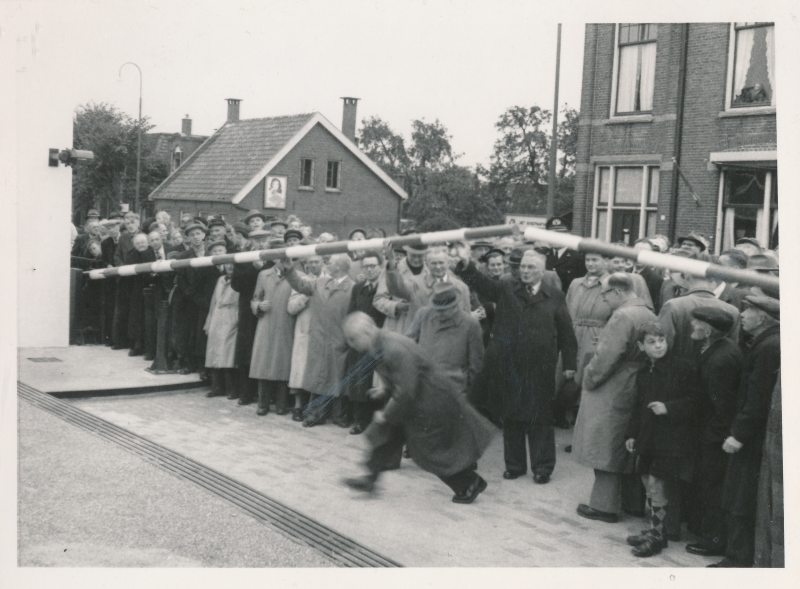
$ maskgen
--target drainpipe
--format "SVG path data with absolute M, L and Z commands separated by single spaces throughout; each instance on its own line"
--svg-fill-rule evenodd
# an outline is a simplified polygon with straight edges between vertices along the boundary
M 680 24 L 682 40 L 681 46 L 680 65 L 678 76 L 678 98 L 676 108 L 676 117 L 673 154 L 674 162 L 680 163 L 683 119 L 684 108 L 688 45 L 688 35 L 689 23 Z M 671 187 L 670 193 L 671 197 L 670 204 L 668 238 L 674 243 L 676 236 L 676 228 L 678 207 L 679 177 L 677 166 L 673 165 Z

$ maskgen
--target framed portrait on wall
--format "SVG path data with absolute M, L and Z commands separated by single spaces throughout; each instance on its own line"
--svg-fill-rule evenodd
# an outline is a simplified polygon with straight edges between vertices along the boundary
M 264 208 L 286 209 L 286 198 L 287 176 L 267 176 L 265 188 L 265 201 Z

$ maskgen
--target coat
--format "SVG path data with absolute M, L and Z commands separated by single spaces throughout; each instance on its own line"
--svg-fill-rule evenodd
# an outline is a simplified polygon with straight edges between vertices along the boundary
M 121 266 L 126 264 L 125 260 L 129 252 L 135 249 L 133 245 L 133 237 L 136 235 L 126 232 L 120 235 L 114 251 L 114 266 Z M 140 230 L 137 234 L 142 232 Z
M 595 355 L 585 368 L 582 386 L 581 408 L 578 415 L 573 438 L 573 457 L 579 463 L 598 470 L 621 473 L 629 472 L 632 468 L 632 458 L 625 448 L 627 428 L 635 407 L 636 399 L 636 375 L 643 364 L 643 356 L 637 347 L 638 330 L 642 324 L 657 320 L 654 314 L 638 297 L 625 302 L 613 312 L 600 336 Z
M 417 276 L 413 276 L 409 279 L 403 277 L 396 268 L 385 273 L 388 292 L 409 302 L 409 309 L 407 315 L 407 322 L 412 322 L 418 310 L 431 304 L 433 293 L 433 289 L 436 279 L 429 273 L 424 273 Z M 470 292 L 468 287 L 458 278 L 449 273 L 444 278 L 445 282 L 450 282 L 455 286 L 459 296 L 459 307 L 467 313 L 471 312 Z M 406 323 L 406 328 L 410 323 Z
M 236 368 L 235 347 L 237 335 L 239 293 L 232 289 L 230 280 L 227 275 L 222 275 L 218 280 L 211 300 L 210 307 L 204 326 L 204 330 L 207 335 L 207 342 L 205 364 L 206 368 Z
M 583 253 L 569 249 L 566 249 L 560 257 L 557 249 L 551 249 L 546 256 L 546 269 L 555 271 L 561 281 L 563 293 L 567 292 L 572 281 L 577 278 L 585 276 L 586 272 L 584 257 Z
M 286 278 L 294 290 L 310 297 L 311 321 L 309 340 L 308 357 L 313 358 L 313 362 L 307 362 L 302 388 L 313 394 L 330 394 L 339 396 L 344 392 L 341 379 L 345 371 L 348 349 L 342 328 L 349 306 L 353 281 L 347 275 L 339 282 L 327 275 L 316 278 L 307 275 L 298 270 L 296 265 L 286 272 Z
M 594 354 L 601 333 L 611 315 L 611 310 L 600 294 L 602 276 L 592 281 L 588 275 L 572 281 L 566 296 L 566 302 L 572 321 L 578 346 L 575 382 L 582 383 L 584 368 Z
M 740 517 L 748 517 L 754 514 L 763 446 L 769 412 L 769 405 L 781 365 L 780 346 L 780 327 L 776 325 L 769 328 L 754 338 L 752 347 L 745 357 L 740 381 L 739 406 L 731 427 L 731 436 L 744 445 L 741 449 L 730 456 L 724 486 L 722 505 L 723 509 Z
M 386 281 L 386 274 L 385 272 L 379 277 L 378 287 L 373 302 L 373 306 L 385 316 L 384 328 L 397 333 L 404 333 L 406 328 L 410 323 L 408 311 L 400 312 L 397 309 L 397 302 L 409 302 L 401 297 L 394 296 L 389 293 Z M 397 265 L 397 271 L 404 280 L 411 280 L 415 276 L 410 269 L 407 263 L 407 260 L 403 259 Z M 424 275 L 428 274 L 428 268 L 424 267 L 419 275 Z
M 686 458 L 691 456 L 696 448 L 696 407 L 701 393 L 699 375 L 694 364 L 683 358 L 675 358 L 669 352 L 666 356 L 654 362 L 648 360 L 636 376 L 636 393 L 634 410 L 630 420 L 626 437 L 635 439 L 635 454 L 652 457 Z M 667 409 L 667 415 L 657 415 L 647 406 L 654 402 L 662 402 Z
M 128 338 L 143 343 L 145 316 L 145 310 L 144 289 L 151 285 L 152 281 L 150 273 L 123 277 L 119 287 L 125 289 L 129 298 L 128 333 Z M 149 246 L 143 253 L 135 249 L 129 251 L 124 260 L 125 264 L 140 264 L 156 261 L 155 252 Z
M 365 355 L 353 349 L 349 349 L 346 364 L 346 393 L 350 400 L 356 402 L 365 402 L 369 400 L 367 392 L 372 386 L 374 367 L 365 360 Z M 348 314 L 358 311 L 368 314 L 380 329 L 383 325 L 386 317 L 372 305 L 377 289 L 377 283 L 373 286 L 363 280 L 356 283 L 352 289 L 350 303 L 348 309 Z
M 443 310 L 428 306 L 420 309 L 405 334 L 419 344 L 425 356 L 441 374 L 450 379 L 458 391 L 466 394 L 475 383 L 476 377 L 483 367 L 484 356 L 483 335 L 480 323 L 473 317 L 456 306 Z
M 738 342 L 739 332 L 739 311 L 731 305 L 717 299 L 710 291 L 702 290 L 692 290 L 682 296 L 671 299 L 663 304 L 658 319 L 666 334 L 669 347 L 672 353 L 679 357 L 690 358 L 697 358 L 699 354 L 699 345 L 696 341 L 691 339 L 692 329 L 691 324 L 692 318 L 691 311 L 697 308 L 706 306 L 719 308 L 727 312 L 732 316 L 734 323 L 729 336 L 734 343 Z
M 771 401 L 766 433 L 763 448 L 756 507 L 755 542 L 755 566 L 764 568 L 769 567 L 776 568 L 785 567 L 784 532 L 784 503 L 782 425 L 782 412 L 781 379 L 779 370 Z
M 552 424 L 552 404 L 556 394 L 555 380 L 559 351 L 562 356 L 564 370 L 575 370 L 576 364 L 577 344 L 563 293 L 549 287 L 542 282 L 537 293 L 531 296 L 522 282 L 496 281 L 480 273 L 471 261 L 464 269 L 460 262 L 456 270 L 469 286 L 496 304 L 492 341 L 487 352 L 483 378 L 488 384 L 486 407 L 491 413 L 504 419 L 544 425 Z
M 290 375 L 288 385 L 290 389 L 303 389 L 303 379 L 306 367 L 311 319 L 311 311 L 308 304 L 309 297 L 293 290 L 287 305 L 287 312 L 295 317 L 295 327 Z
M 701 443 L 714 445 L 720 447 L 729 435 L 731 425 L 739 403 L 740 378 L 744 356 L 739 347 L 726 338 L 714 342 L 700 354 L 699 371 L 703 393 L 698 402 L 698 423 L 701 434 Z
M 659 313 L 661 306 L 661 291 L 664 281 L 664 275 L 661 269 L 649 266 L 644 266 L 638 271 L 634 269 L 633 273 L 642 277 L 647 287 L 653 306 L 655 313 Z
M 203 328 L 208 313 L 210 302 L 221 271 L 215 266 L 197 268 L 191 267 L 176 270 L 176 284 L 173 296 L 175 337 L 177 350 L 181 356 L 204 356 L 206 349 L 206 336 Z M 175 259 L 189 259 L 197 257 L 193 249 L 189 249 L 178 255 Z
M 292 289 L 285 277 L 281 275 L 277 266 L 260 271 L 251 303 L 252 313 L 258 317 L 250 365 L 249 377 L 254 379 L 278 381 L 288 381 L 291 369 L 295 317 L 288 312 L 288 304 Z M 263 301 L 268 301 L 272 307 L 266 312 L 259 311 L 258 306 Z
M 231 288 L 240 294 L 238 310 L 238 326 L 236 344 L 236 366 L 249 366 L 251 360 L 253 344 L 258 319 L 251 309 L 251 303 L 260 270 L 254 267 L 252 263 L 246 264 L 236 264 L 231 278 Z
M 425 470 L 439 476 L 449 476 L 467 469 L 480 458 L 487 447 L 495 430 L 492 425 L 468 404 L 465 397 L 456 389 L 451 380 L 441 375 L 426 357 L 422 349 L 407 337 L 382 329 L 378 335 L 376 344 L 369 352 L 390 398 L 384 411 L 385 424 L 372 423 L 364 434 L 374 447 L 386 440 L 393 428 L 403 427 L 408 451 L 415 463 Z

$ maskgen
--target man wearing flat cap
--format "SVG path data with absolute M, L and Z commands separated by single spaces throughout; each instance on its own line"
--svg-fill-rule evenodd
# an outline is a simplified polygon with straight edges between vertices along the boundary
M 733 318 L 725 311 L 716 307 L 704 306 L 691 310 L 692 339 L 700 344 L 699 369 L 703 395 L 698 398 L 699 456 L 694 483 L 701 513 L 699 525 L 700 541 L 686 546 L 688 552 L 704 556 L 723 555 L 725 550 L 725 529 L 721 502 L 728 456 L 722 449 L 723 443 L 728 436 L 739 402 L 740 381 L 743 358 L 740 348 L 726 337 L 733 324 Z
M 753 566 L 756 500 L 760 467 L 772 392 L 775 387 L 781 364 L 780 347 L 780 302 L 767 296 L 749 295 L 744 298 L 744 309 L 741 316 L 741 328 L 753 338 L 752 345 L 743 362 L 737 410 L 722 449 L 730 455 L 725 478 L 722 500 L 722 507 L 725 513 L 727 542 L 725 558 L 710 567 L 729 568 Z

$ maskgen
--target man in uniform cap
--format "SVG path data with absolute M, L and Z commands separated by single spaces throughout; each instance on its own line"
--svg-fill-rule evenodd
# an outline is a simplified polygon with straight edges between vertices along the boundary
M 283 238 L 284 243 L 288 247 L 299 245 L 303 239 L 302 232 L 296 229 L 289 229 L 284 233 Z
M 715 307 L 703 306 L 691 310 L 692 339 L 700 344 L 699 369 L 703 395 L 696 409 L 699 429 L 699 456 L 694 483 L 700 511 L 699 542 L 687 545 L 686 550 L 691 553 L 705 556 L 725 554 L 725 531 L 722 507 L 722 495 L 728 458 L 722 447 L 723 443 L 728 436 L 739 401 L 740 380 L 743 358 L 740 348 L 726 337 L 734 323 L 730 313 Z
M 586 273 L 585 264 L 582 253 L 563 247 L 561 248 L 548 248 L 548 252 L 546 253 L 547 263 L 546 269 L 555 271 L 560 279 L 562 291 L 566 294 L 572 281 L 576 278 L 583 277 Z M 546 224 L 546 229 L 552 231 L 570 233 L 572 228 L 570 221 L 564 217 L 551 217 Z
M 722 500 L 722 507 L 725 513 L 727 542 L 724 560 L 709 566 L 722 568 L 751 567 L 754 562 L 754 542 L 756 499 L 762 452 L 771 397 L 781 365 L 780 344 L 780 302 L 776 299 L 758 295 L 747 295 L 744 300 L 744 308 L 741 318 L 741 328 L 754 339 L 744 359 L 740 383 L 738 407 L 722 449 L 730 455 L 725 478 Z

